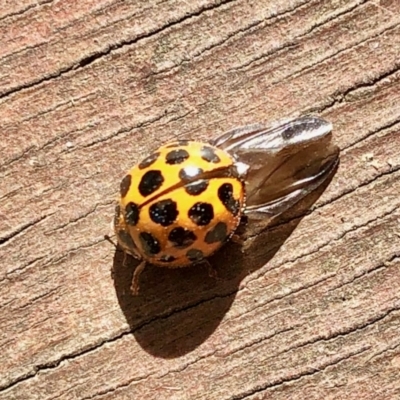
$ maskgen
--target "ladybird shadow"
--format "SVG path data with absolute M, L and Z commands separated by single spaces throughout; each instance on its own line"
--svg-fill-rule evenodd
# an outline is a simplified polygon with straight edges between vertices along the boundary
M 134 297 L 129 290 L 134 270 L 138 263 L 130 257 L 124 267 L 123 262 L 123 252 L 117 249 L 114 256 L 113 273 L 114 284 L 119 304 L 136 340 L 145 351 L 155 356 L 168 359 L 179 357 L 192 351 L 202 344 L 217 328 L 233 303 L 243 278 L 267 264 L 287 239 L 313 204 L 322 194 L 329 182 L 325 182 L 321 187 L 307 196 L 296 206 L 284 214 L 269 227 L 247 225 L 243 236 L 248 238 L 243 246 L 230 242 L 208 260 L 218 273 L 218 279 L 210 277 L 206 266 L 200 264 L 185 268 L 175 269 L 163 268 L 147 265 L 140 277 L 140 294 Z

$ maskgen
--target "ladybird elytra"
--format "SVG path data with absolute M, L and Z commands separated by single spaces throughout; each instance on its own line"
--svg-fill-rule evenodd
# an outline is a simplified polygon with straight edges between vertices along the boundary
M 240 221 L 245 205 L 245 196 L 244 179 L 247 169 L 225 151 L 206 143 L 188 141 L 168 144 L 159 148 L 131 169 L 122 180 L 120 187 L 120 200 L 116 210 L 114 226 L 120 246 L 128 253 L 135 257 L 157 266 L 174 268 L 199 263 L 219 249 L 234 233 Z
M 210 145 L 205 143 L 195 142 L 187 142 L 187 145 L 183 146 L 176 143 L 163 146 L 154 152 L 130 170 L 121 183 L 121 199 L 123 203 L 132 201 L 136 204 L 142 204 L 149 201 L 154 198 L 161 192 L 166 190 L 170 190 L 177 185 L 181 185 L 190 180 L 197 175 L 217 169 L 222 169 L 231 166 L 233 163 L 232 157 L 226 152 Z M 183 150 L 188 156 L 184 157 L 181 155 Z

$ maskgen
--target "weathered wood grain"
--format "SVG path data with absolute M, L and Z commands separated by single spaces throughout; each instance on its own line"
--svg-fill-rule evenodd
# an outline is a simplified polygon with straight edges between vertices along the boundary
M 3 134 L 0 144 L 0 399 L 264 399 L 398 399 L 400 394 L 400 5 L 397 0 L 196 1 L 4 1 L 0 2 L 0 117 Z M 340 168 L 324 192 L 315 193 L 266 231 L 249 226 L 243 251 L 232 243 L 212 259 L 224 280 L 212 281 L 203 267 L 171 271 L 148 267 L 143 274 L 140 298 L 133 298 L 128 291 L 135 261 L 123 268 L 122 257 L 102 237 L 109 232 L 119 181 L 126 170 L 157 143 L 177 137 L 210 139 L 235 126 L 309 113 L 316 112 L 334 123 L 334 138 L 342 150 Z

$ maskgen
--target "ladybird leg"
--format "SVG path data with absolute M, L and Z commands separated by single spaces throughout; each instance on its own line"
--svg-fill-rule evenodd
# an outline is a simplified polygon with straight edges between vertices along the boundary
M 126 267 L 127 265 L 128 256 L 129 258 L 130 254 L 125 251 L 122 253 L 124 254 L 123 258 L 123 262 L 122 263 L 123 267 Z
M 237 234 L 233 234 L 230 239 L 233 243 L 240 245 L 243 245 L 244 243 L 244 239 Z
M 109 235 L 104 235 L 104 239 L 110 243 L 117 249 L 118 246 L 117 245 L 110 237 Z
M 141 272 L 143 271 L 145 267 L 147 262 L 144 259 L 136 268 L 133 275 L 132 281 L 131 288 L 130 288 L 133 295 L 137 296 L 139 293 L 139 280 Z
M 208 270 L 208 274 L 210 278 L 217 280 L 217 281 L 221 279 L 220 278 L 217 271 L 210 262 L 206 259 L 203 260 L 203 261 L 206 266 Z
M 124 250 L 123 251 L 123 255 L 124 253 L 122 265 L 125 267 L 127 266 L 127 260 L 130 255 L 129 253 Z M 118 246 L 108 235 L 104 235 L 104 239 L 110 243 L 118 250 Z

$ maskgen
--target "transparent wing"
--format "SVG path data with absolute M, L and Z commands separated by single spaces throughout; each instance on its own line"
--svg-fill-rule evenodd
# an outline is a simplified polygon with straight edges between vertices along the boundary
M 331 135 L 332 125 L 324 119 L 314 116 L 305 116 L 293 120 L 275 123 L 269 126 L 258 124 L 241 127 L 228 132 L 213 141 L 214 145 L 226 150 L 237 158 L 237 160 L 250 166 L 247 178 L 247 214 L 251 217 L 258 218 L 273 217 L 281 214 L 323 183 L 334 171 L 339 159 L 339 148 L 331 143 Z

